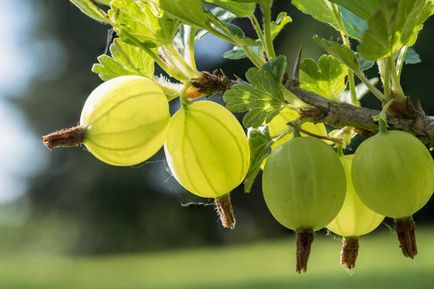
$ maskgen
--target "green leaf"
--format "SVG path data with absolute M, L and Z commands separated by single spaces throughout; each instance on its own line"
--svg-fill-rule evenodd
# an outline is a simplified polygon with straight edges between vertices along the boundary
M 292 3 L 295 6 L 302 12 L 311 16 L 315 19 L 319 21 L 330 25 L 339 31 L 342 30 L 340 23 L 339 15 L 336 15 L 334 9 L 338 9 L 336 5 L 327 0 L 293 0 Z
M 207 14 L 203 11 L 202 0 L 147 0 L 153 3 L 162 10 L 169 14 L 173 17 L 180 20 L 184 23 L 194 26 L 198 28 L 205 28 L 205 29 L 209 27 L 209 22 Z
M 318 44 L 327 51 L 327 53 L 335 57 L 339 61 L 355 72 L 357 72 L 360 70 L 359 65 L 357 61 L 355 53 L 349 48 L 336 42 L 326 40 L 315 35 L 313 39 Z
M 226 92 L 223 96 L 229 110 L 233 112 L 243 112 L 248 111 L 243 120 L 244 127 L 258 127 L 264 123 L 270 121 L 283 108 L 284 102 L 284 98 L 281 85 L 284 76 L 286 72 L 287 62 L 285 56 L 279 56 L 264 65 L 261 69 L 253 68 L 249 69 L 246 74 L 247 82 L 242 82 L 233 86 L 230 90 Z
M 244 59 L 248 57 L 243 49 L 240 48 L 236 46 L 234 46 L 232 50 L 226 51 L 223 55 L 223 57 L 227 59 L 236 60 Z M 252 46 L 250 47 L 255 53 L 259 54 L 259 52 L 261 49 L 261 47 L 259 46 Z
M 238 38 L 242 39 L 246 38 L 246 37 L 243 30 L 238 26 L 229 22 L 223 22 L 223 23 L 226 27 L 230 31 L 232 35 Z
M 139 75 L 152 78 L 154 73 L 154 62 L 151 57 L 139 48 L 128 44 L 117 38 L 110 47 L 111 57 L 107 55 L 101 55 L 98 59 L 99 63 L 95 64 L 92 68 L 93 72 L 99 75 L 100 78 L 105 81 L 119 76 L 128 75 Z
M 216 7 L 210 10 L 211 14 L 221 22 L 230 22 L 236 18 L 236 15 L 224 9 L 219 7 Z M 208 30 L 202 29 L 198 29 L 196 35 L 196 40 L 199 40 L 209 33 Z
M 423 26 L 423 24 L 430 16 L 434 14 L 434 1 L 430 0 L 401 0 L 398 5 L 397 12 L 394 25 L 395 29 L 401 33 L 401 41 L 404 46 L 412 46 L 416 41 L 419 33 Z
M 341 93 L 345 90 L 347 81 L 348 69 L 334 57 L 330 55 L 322 55 L 317 63 L 312 59 L 305 59 L 300 66 L 300 76 L 301 88 L 311 91 L 328 99 L 337 99 Z
M 406 60 L 404 60 L 406 64 L 416 64 L 422 62 L 422 61 L 419 54 L 417 53 L 413 47 L 409 47 L 406 54 L 405 59 Z
M 393 26 L 394 20 L 397 10 L 397 5 L 391 4 L 382 8 L 376 13 L 373 16 L 368 22 L 368 29 L 363 35 L 361 43 L 358 47 L 359 54 L 366 59 L 374 61 L 378 59 L 382 59 L 390 56 L 401 48 L 402 44 L 399 40 L 399 36 L 398 31 L 395 30 Z
M 249 17 L 253 16 L 255 11 L 256 5 L 255 3 L 238 3 L 241 1 L 221 0 L 204 0 L 204 2 L 209 3 L 213 5 L 218 6 L 227 10 L 233 13 L 239 17 Z
M 135 41 L 130 40 L 131 37 L 150 47 L 154 47 L 171 43 L 175 36 L 179 26 L 177 22 L 168 18 L 165 13 L 155 14 L 160 12 L 149 4 L 141 1 L 129 0 L 112 0 L 111 5 L 112 9 L 108 11 L 110 17 L 114 23 L 114 29 L 124 41 L 134 43 Z
M 400 0 L 329 0 L 347 9 L 356 15 L 363 19 L 368 20 L 374 14 L 383 6 L 388 3 L 396 2 Z
M 112 0 L 93 0 L 98 3 L 106 6 L 110 6 L 110 1 Z
M 271 23 L 271 35 L 273 40 L 277 37 L 286 25 L 292 22 L 292 18 L 289 16 L 288 16 L 286 12 L 282 12 L 277 16 L 276 20 Z
M 360 70 L 362 71 L 367 70 L 371 68 L 375 65 L 375 61 L 373 61 L 367 60 L 360 55 L 360 53 L 356 53 L 356 57 L 359 65 Z
M 94 3 L 90 0 L 69 0 L 71 3 L 77 7 L 85 14 L 89 17 L 97 21 L 105 23 L 108 23 L 108 19 L 107 14 Z
M 339 8 L 341 15 L 342 22 L 345 28 L 347 35 L 348 35 L 353 38 L 360 40 L 362 38 L 363 34 L 367 29 L 368 25 L 367 21 L 361 18 L 342 6 L 339 7 Z
M 368 60 L 376 60 L 394 56 L 403 46 L 412 46 L 415 42 L 424 22 L 434 13 L 434 3 L 430 0 L 402 0 L 398 3 L 390 3 L 384 6 L 368 20 L 368 29 L 363 35 L 361 43 L 358 48 L 361 55 Z
M 246 177 L 244 181 L 244 189 L 246 193 L 250 192 L 255 179 L 260 171 L 262 162 L 270 155 L 272 150 L 271 146 L 272 140 L 267 128 L 258 128 L 249 130 L 248 137 L 251 155 L 250 160 L 250 166 Z

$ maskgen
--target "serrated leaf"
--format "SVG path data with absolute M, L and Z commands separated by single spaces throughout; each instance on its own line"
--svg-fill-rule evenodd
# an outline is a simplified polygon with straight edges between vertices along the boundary
M 247 112 L 243 120 L 244 127 L 257 127 L 270 120 L 283 108 L 284 100 L 283 93 L 281 89 L 281 85 L 287 66 L 286 57 L 280 56 L 263 65 L 262 69 L 253 68 L 249 69 L 246 74 L 247 82 L 242 82 L 235 85 L 223 95 L 224 100 L 229 110 L 236 112 Z
M 240 3 L 240 1 L 224 0 L 204 0 L 204 2 L 209 3 L 213 5 L 218 6 L 227 10 L 233 13 L 239 17 L 249 17 L 253 16 L 256 7 L 256 3 Z
M 282 12 L 277 16 L 276 20 L 271 23 L 271 35 L 273 40 L 277 37 L 287 24 L 291 23 L 292 22 L 292 18 L 289 16 L 288 16 L 286 12 Z
M 301 88 L 315 93 L 328 99 L 336 99 L 345 90 L 347 81 L 348 69 L 334 57 L 330 55 L 322 55 L 317 63 L 312 59 L 305 59 L 300 66 L 300 80 Z
M 397 3 L 390 3 L 384 6 L 368 20 L 368 28 L 364 34 L 358 49 L 361 55 L 368 60 L 378 60 L 394 56 L 403 46 L 412 46 L 415 42 L 424 22 L 430 16 L 434 13 L 434 3 L 430 0 L 402 0 Z
M 293 0 L 292 3 L 295 6 L 302 12 L 311 16 L 315 19 L 323 23 L 328 24 L 335 28 L 335 29 L 339 31 L 341 30 L 340 23 L 339 15 L 336 15 L 334 9 L 337 9 L 337 6 L 331 2 L 327 0 Z
M 416 64 L 422 62 L 422 61 L 419 54 L 417 53 L 413 47 L 409 47 L 406 54 L 405 59 L 406 60 L 404 60 L 406 64 Z
M 108 19 L 107 14 L 90 0 L 69 0 L 71 3 L 80 9 L 80 11 L 87 15 L 89 17 L 95 20 L 100 22 L 107 23 Z
M 250 129 L 248 135 L 249 144 L 250 148 L 250 166 L 246 177 L 244 181 L 244 189 L 246 193 L 250 192 L 255 179 L 260 171 L 261 165 L 265 159 L 269 156 L 272 150 L 271 148 L 272 140 L 267 129 L 265 128 L 259 128 L 257 129 Z
M 342 6 L 340 6 L 339 9 L 341 16 L 342 22 L 345 28 L 346 33 L 351 37 L 359 40 L 362 38 L 363 34 L 367 29 L 368 25 L 367 21 L 361 18 Z
M 129 42 L 131 37 L 150 47 L 154 47 L 171 43 L 175 36 L 179 26 L 177 22 L 170 19 L 163 13 L 160 16 L 155 14 L 160 12 L 155 9 L 149 4 L 142 1 L 128 0 L 112 0 L 111 5 L 112 9 L 109 10 L 109 15 L 114 23 L 114 29 L 124 41 Z
M 336 42 L 326 40 L 315 35 L 313 39 L 320 46 L 327 51 L 327 53 L 333 56 L 343 64 L 352 70 L 358 72 L 360 69 L 354 52 L 349 48 Z
M 154 62 L 150 56 L 140 48 L 128 44 L 117 38 L 110 47 L 111 57 L 107 55 L 101 55 L 98 59 L 99 63 L 94 65 L 91 70 L 95 73 L 98 74 L 101 79 L 105 81 L 119 76 L 128 75 L 139 75 L 152 78 L 154 73 Z
M 148 0 L 161 9 L 169 14 L 173 17 L 180 20 L 184 23 L 194 26 L 198 28 L 205 28 L 205 29 L 209 27 L 209 21 L 208 17 L 204 11 L 202 5 L 202 0 Z

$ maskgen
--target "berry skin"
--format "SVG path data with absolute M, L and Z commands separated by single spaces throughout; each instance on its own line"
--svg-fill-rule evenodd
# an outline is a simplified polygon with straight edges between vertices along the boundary
M 364 204 L 377 213 L 397 219 L 411 216 L 425 205 L 431 197 L 434 187 L 434 165 L 430 153 L 421 141 L 409 133 L 398 131 L 383 131 L 368 139 L 360 145 L 355 154 L 352 167 L 352 178 L 355 190 Z
M 310 252 L 311 244 L 314 238 L 314 231 L 321 229 L 333 220 L 341 208 L 345 197 L 346 183 L 344 170 L 334 150 L 328 145 L 319 139 L 310 137 L 296 137 L 276 148 L 269 157 L 264 169 L 262 181 L 264 198 L 268 208 L 276 220 L 284 226 L 296 231 L 297 255 L 296 271 L 300 273 L 307 271 L 307 263 Z
M 378 227 L 384 219 L 384 216 L 376 213 L 367 207 L 358 197 L 354 189 L 351 177 L 351 167 L 354 155 L 346 155 L 340 157 L 343 166 L 346 174 L 347 186 L 346 194 L 344 203 L 338 214 L 332 222 L 327 225 L 327 229 L 343 237 L 358 237 L 369 233 Z
M 412 215 L 423 207 L 431 197 L 434 187 L 434 165 L 429 151 L 421 141 L 409 133 L 400 131 L 386 131 L 385 123 L 381 120 L 379 133 L 363 142 L 356 151 L 352 167 L 352 179 L 356 192 L 364 204 L 375 212 L 395 219 L 395 227 L 403 254 L 407 257 L 413 258 L 417 253 L 415 230 Z
M 277 148 L 271 154 L 265 166 L 263 176 L 263 191 L 266 204 L 275 218 L 283 225 L 291 230 L 307 229 L 318 230 L 324 227 L 333 220 L 341 208 L 345 197 L 346 184 L 344 171 L 338 157 L 331 147 L 318 139 L 310 137 L 296 137 Z
M 162 147 L 167 135 L 167 130 L 170 117 L 167 98 L 159 86 L 153 81 L 147 78 L 138 76 L 122 76 L 110 80 L 100 85 L 90 94 L 81 113 L 80 124 L 85 130 L 85 138 L 83 142 L 88 150 L 96 157 L 102 161 L 112 165 L 121 166 L 128 166 L 140 163 L 150 158 Z
M 224 107 L 216 103 L 208 101 L 200 101 L 189 105 L 186 109 L 179 110 L 171 119 L 168 137 L 164 147 L 169 167 L 174 176 L 181 185 L 193 194 L 207 198 L 218 198 L 228 194 L 243 181 L 249 168 L 250 154 L 248 142 L 244 131 L 236 118 Z

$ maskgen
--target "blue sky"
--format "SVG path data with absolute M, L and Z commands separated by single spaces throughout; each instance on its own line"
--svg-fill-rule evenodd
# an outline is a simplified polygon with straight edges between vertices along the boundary
M 0 12 L 0 39 L 2 39 L 0 46 L 0 129 L 1 133 L 0 144 L 0 203 L 10 201 L 22 195 L 26 190 L 26 179 L 43 165 L 40 141 L 36 136 L 32 134 L 22 114 L 14 107 L 10 103 L 7 99 L 19 97 L 30 82 L 34 73 L 34 61 L 29 52 L 31 41 L 31 28 L 37 19 L 30 1 L 26 0 L 3 0 Z

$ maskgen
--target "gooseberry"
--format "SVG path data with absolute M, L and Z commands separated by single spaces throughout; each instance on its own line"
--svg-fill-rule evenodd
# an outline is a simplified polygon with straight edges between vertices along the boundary
M 83 143 L 94 156 L 102 161 L 112 165 L 127 166 L 138 164 L 150 158 L 162 147 L 167 135 L 170 116 L 167 98 L 161 88 L 153 80 L 139 76 L 121 76 L 112 79 L 98 86 L 88 97 L 82 111 L 79 126 L 55 132 L 43 137 L 44 144 L 50 148 L 66 146 L 75 146 Z
M 296 137 L 277 148 L 272 152 L 265 166 L 262 181 L 264 198 L 268 208 L 276 220 L 284 226 L 297 232 L 297 272 L 306 271 L 310 248 L 314 232 L 324 227 L 332 221 L 341 209 L 345 196 L 346 183 L 344 170 L 336 154 L 332 148 L 321 140 L 311 137 Z
M 363 142 L 358 148 L 355 154 L 352 167 L 352 179 L 356 192 L 364 204 L 374 211 L 378 213 L 395 219 L 395 223 L 402 250 L 405 256 L 413 258 L 417 253 L 417 249 L 414 234 L 414 225 L 411 216 L 425 205 L 431 197 L 434 187 L 434 165 L 429 151 L 420 140 L 407 132 L 399 131 L 388 131 L 382 120 L 380 132 Z
M 167 135 L 167 129 L 170 116 L 167 98 L 159 86 L 153 81 L 147 78 L 138 76 L 122 76 L 107 81 L 96 88 L 87 99 L 81 114 L 80 125 L 86 129 L 84 144 L 91 153 L 99 159 L 112 165 L 125 166 L 137 164 L 146 160 L 152 156 L 162 147 Z
M 341 265 L 347 266 L 350 269 L 354 268 L 359 249 L 358 238 L 361 236 L 369 233 L 378 227 L 384 219 L 384 216 L 376 213 L 364 205 L 355 192 L 351 177 L 351 168 L 353 159 L 353 155 L 345 155 L 339 156 L 345 172 L 347 185 L 345 199 L 342 208 L 332 222 L 327 225 L 327 229 L 343 237 L 341 256 Z
M 248 142 L 244 131 L 236 118 L 224 107 L 219 104 L 208 101 L 200 101 L 191 104 L 175 113 L 170 122 L 168 136 L 164 146 L 169 168 L 179 183 L 190 192 L 201 197 L 219 199 L 226 196 L 243 181 L 249 168 L 250 154 Z M 234 224 L 223 224 L 224 226 L 232 228 Z

